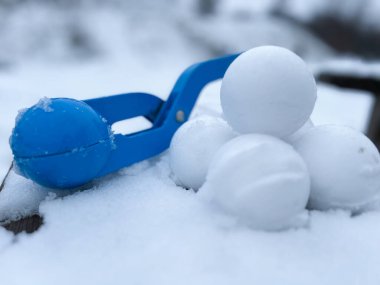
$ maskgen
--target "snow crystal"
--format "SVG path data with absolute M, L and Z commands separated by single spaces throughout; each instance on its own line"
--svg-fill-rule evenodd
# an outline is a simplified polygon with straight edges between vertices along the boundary
M 18 113 L 15 120 L 15 124 L 17 124 L 28 109 L 29 108 L 23 108 L 19 110 L 18 109 Z
M 52 107 L 51 108 L 51 103 L 52 103 L 51 99 L 46 97 L 44 97 L 40 99 L 36 105 L 36 107 L 41 109 L 45 111 L 46 112 L 52 112 L 54 111 Z

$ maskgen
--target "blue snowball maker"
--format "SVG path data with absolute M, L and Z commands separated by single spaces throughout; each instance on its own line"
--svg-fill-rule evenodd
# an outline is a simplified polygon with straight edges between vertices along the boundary
M 20 114 L 16 120 L 16 125 L 11 135 L 10 142 L 16 166 L 22 175 L 46 187 L 59 189 L 72 188 L 85 184 L 93 179 L 102 169 L 106 163 L 112 148 L 112 138 L 108 124 L 100 115 L 84 102 L 71 99 L 61 98 L 50 99 L 44 98 L 35 105 Z

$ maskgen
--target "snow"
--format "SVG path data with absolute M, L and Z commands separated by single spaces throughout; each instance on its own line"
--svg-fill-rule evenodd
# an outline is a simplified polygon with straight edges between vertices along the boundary
M 313 123 L 310 118 L 304 125 L 295 132 L 292 134 L 284 138 L 284 141 L 288 142 L 289 144 L 293 144 L 307 132 L 310 128 L 314 127 L 314 123 Z
M 70 191 L 54 190 L 42 187 L 17 174 L 16 175 L 17 169 L 13 170 L 8 175 L 4 189 L 0 193 L 0 223 L 5 221 L 14 220 L 37 213 L 40 203 L 45 199 L 59 196 L 68 195 L 74 191 Z
M 185 187 L 197 190 L 203 185 L 206 177 L 210 162 L 215 154 L 222 145 L 237 135 L 226 122 L 219 118 L 208 116 L 201 116 L 185 123 L 179 128 L 172 139 L 169 152 L 170 156 L 170 165 L 173 173 L 179 184 Z
M 222 81 L 221 94 L 221 102 L 225 118 L 232 128 L 241 133 L 259 133 L 282 137 L 288 136 L 304 125 L 309 118 L 313 110 L 317 94 L 317 89 L 313 76 L 304 62 L 297 55 L 286 49 L 274 46 L 264 46 L 262 47 L 254 48 L 240 55 L 228 68 Z
M 267 15 L 249 15 L 240 17 L 230 13 L 222 13 L 216 17 L 208 17 L 202 18 L 185 16 L 179 20 L 184 33 L 199 44 L 202 47 L 210 50 L 212 55 L 242 52 L 251 48 L 266 45 L 273 45 L 285 47 L 295 52 L 304 58 L 311 59 L 316 61 L 325 60 L 335 54 L 333 50 L 320 40 L 312 35 L 300 26 L 288 21 Z
M 276 233 L 255 231 L 244 225 L 236 223 L 232 217 L 213 207 L 194 193 L 176 186 L 170 177 L 168 155 L 164 155 L 136 165 L 96 182 L 95 188 L 62 198 L 44 200 L 47 191 L 14 174 L 13 187 L 5 188 L 0 195 L 0 199 L 7 190 L 7 202 L 16 212 L 2 211 L 2 215 L 15 217 L 37 211 L 41 212 L 44 218 L 44 225 L 33 235 L 21 234 L 15 237 L 0 227 L 0 264 L 1 284 L 21 284 L 30 283 L 67 285 L 71 283 L 96 284 L 113 283 L 168 284 L 172 283 L 191 284 L 222 284 L 259 282 L 265 284 L 277 284 L 286 281 L 293 284 L 354 284 L 359 282 L 377 285 L 380 281 L 379 265 L 380 213 L 377 209 L 355 217 L 344 211 L 310 212 L 308 227 Z M 93 63 L 59 65 L 55 63 L 49 65 L 30 62 L 10 72 L 0 73 L 0 133 L 0 169 L 3 177 L 10 164 L 11 156 L 8 141 L 18 109 L 35 104 L 41 96 L 71 96 L 80 99 L 132 91 L 145 91 L 165 97 L 179 74 L 188 65 L 200 59 L 190 52 L 169 63 L 163 63 L 163 59 L 157 59 L 154 71 L 143 61 L 138 61 L 128 56 L 124 58 L 103 60 Z M 349 124 L 359 128 L 365 128 L 367 114 L 372 102 L 369 94 L 356 91 L 342 91 L 327 85 L 318 85 L 318 100 L 311 119 L 317 124 L 329 121 Z M 221 82 L 210 85 L 202 94 L 194 114 L 221 115 L 220 101 L 216 95 Z M 28 200 L 20 199 L 30 194 Z
M 36 107 L 37 108 L 39 108 L 45 111 L 46 112 L 52 112 L 55 110 L 51 107 L 52 101 L 50 98 L 44 97 L 37 102 Z M 19 113 L 20 115 L 20 112 Z
M 370 111 L 373 107 L 374 103 L 374 97 L 368 92 L 358 90 L 346 89 L 342 89 L 326 84 L 318 84 L 318 96 L 314 110 L 311 116 L 311 119 L 315 125 L 332 124 L 343 125 L 348 126 L 363 132 L 366 132 L 369 119 L 370 119 Z
M 368 0 L 363 3 L 363 1 L 357 0 L 337 0 L 333 1 L 327 0 L 311 0 L 307 1 L 299 0 L 289 0 L 281 2 L 282 4 L 281 11 L 290 16 L 301 21 L 309 22 L 321 16 L 328 16 L 333 17 L 342 22 L 352 22 L 363 29 L 378 29 L 379 21 L 378 13 L 379 9 L 379 1 L 375 0 Z
M 369 139 L 359 132 L 347 127 L 335 125 L 325 125 L 311 128 L 304 133 L 304 135 L 295 142 L 295 147 L 304 159 L 311 175 L 311 193 L 309 206 L 314 209 L 323 210 L 334 208 L 343 208 L 351 210 L 362 210 L 364 206 L 380 198 L 380 157 L 379 152 L 375 146 Z
M 205 184 L 199 191 L 201 195 L 207 197 L 221 208 L 235 217 L 241 222 L 259 230 L 274 230 L 287 229 L 300 214 L 304 213 L 310 192 L 310 177 L 306 166 L 302 158 L 291 146 L 280 140 L 271 136 L 255 134 L 240 135 L 222 146 L 215 155 L 210 165 Z
M 160 156 L 133 166 L 94 182 L 93 188 L 62 197 L 12 173 L 0 197 L 1 217 L 11 219 L 39 211 L 44 216 L 44 223 L 38 231 L 30 235 L 24 234 L 14 235 L 0 227 L 0 284 L 7 284 L 164 284 L 284 284 L 380 284 L 380 247 L 379 206 L 375 204 L 371 211 L 352 217 L 348 211 L 308 211 L 309 221 L 306 227 L 279 232 L 255 231 L 211 205 L 198 194 L 175 185 L 170 173 L 168 153 Z M 0 158 L 0 177 L 4 177 L 12 159 L 8 141 L 18 109 L 33 105 L 42 97 L 67 97 L 82 99 L 138 91 L 152 93 L 165 99 L 180 73 L 191 64 L 211 57 L 213 47 L 228 47 L 224 51 L 240 51 L 259 44 L 278 44 L 296 49 L 305 50 L 305 54 L 323 54 L 320 42 L 284 21 L 255 17 L 245 21 L 234 21 L 232 17 L 212 17 L 203 20 L 191 17 L 178 24 L 183 15 L 170 0 L 159 13 L 152 8 L 158 1 L 125 1 L 127 7 L 113 10 L 103 7 L 85 12 L 73 8 L 64 21 L 59 17 L 67 11 L 53 12 L 49 9 L 38 10 L 31 1 L 21 10 L 13 9 L 11 26 L 3 24 L 7 37 L 1 37 L 0 61 L 11 62 L 0 67 Z M 328 85 L 318 84 L 318 101 L 311 117 L 314 123 L 341 123 L 364 131 L 373 100 L 368 93 L 338 89 Z M 220 81 L 205 89 L 192 116 L 204 114 L 221 115 L 221 108 L 218 96 Z M 90 52 L 84 47 L 70 49 L 66 38 L 62 37 L 65 23 L 79 23 L 79 30 L 88 31 Z M 175 20 L 165 11 L 173 5 Z M 137 120 L 136 129 L 144 129 L 146 125 Z M 136 10 L 133 5 L 148 6 Z M 0 21 L 5 21 L 5 13 L 1 13 Z M 85 54 L 84 58 L 76 54 Z
M 234 282 L 245 284 L 256 282 L 274 285 L 291 279 L 294 284 L 333 284 L 340 282 L 353 285 L 359 281 L 368 284 L 375 284 L 380 281 L 378 266 L 380 259 L 378 254 L 380 233 L 378 225 L 379 213 L 373 212 L 352 218 L 347 212 L 310 212 L 310 227 L 278 233 L 258 232 L 237 224 L 228 217 L 216 211 L 201 201 L 197 194 L 177 188 L 168 176 L 169 170 L 164 160 L 153 166 L 146 162 L 132 175 L 116 175 L 92 190 L 78 193 L 63 199 L 58 199 L 44 203 L 40 208 L 45 218 L 45 225 L 34 235 L 19 235 L 14 243 L 12 236 L 0 230 L 1 249 L 0 270 L 4 284 L 23 284 L 26 280 L 43 284 L 66 284 L 78 282 L 88 284 L 123 284 L 127 283 L 153 284 L 195 284 L 230 284 Z M 20 267 L 24 271 L 19 274 Z
M 366 61 L 358 58 L 352 57 L 341 57 L 343 58 L 338 58 L 326 60 L 312 65 L 313 72 L 316 74 L 326 73 L 328 74 L 345 75 L 353 77 L 362 78 L 367 78 L 365 77 L 374 78 L 380 78 L 380 61 Z

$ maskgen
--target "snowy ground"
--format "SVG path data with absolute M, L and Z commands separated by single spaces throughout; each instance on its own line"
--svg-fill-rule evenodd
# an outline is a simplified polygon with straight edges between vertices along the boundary
M 380 277 L 378 266 L 380 259 L 380 213 L 375 211 L 351 218 L 348 212 L 310 212 L 310 225 L 306 228 L 277 233 L 257 232 L 236 223 L 234 219 L 211 207 L 194 193 L 177 187 L 171 179 L 166 154 L 156 158 L 136 165 L 100 181 L 92 189 L 62 198 L 55 198 L 51 193 L 39 207 L 45 222 L 42 228 L 32 235 L 21 234 L 16 237 L 0 228 L 0 268 L 2 284 L 24 284 L 27 280 L 32 284 L 66 284 L 82 282 L 88 284 L 175 284 L 212 284 L 251 283 L 272 284 L 286 283 L 300 284 L 378 284 Z M 68 96 L 83 98 L 135 90 L 145 90 L 165 97 L 178 74 L 192 60 L 190 57 L 169 65 L 157 65 L 154 71 L 147 68 L 143 61 L 128 65 L 110 60 L 82 66 L 68 65 L 64 66 L 29 64 L 19 69 L 0 74 L 1 120 L 1 170 L 3 174 L 12 159 L 7 141 L 17 110 L 33 103 L 41 96 Z M 367 110 L 371 107 L 371 95 L 354 92 L 344 92 L 326 85 L 319 85 L 319 98 L 313 119 L 316 124 L 331 122 L 345 123 L 359 129 L 365 128 Z M 44 198 L 43 190 L 16 176 L 13 183 L 0 194 L 0 213 L 3 218 L 11 214 L 22 214 L 26 204 L 18 204 L 22 193 L 34 189 L 25 199 L 38 208 L 39 200 Z M 218 98 L 218 84 L 214 84 L 203 94 L 195 113 L 220 114 Z M 7 205 L 12 207 L 18 211 L 12 212 Z
M 98 181 L 94 188 L 60 198 L 16 175 L 12 175 L 9 183 L 0 194 L 0 220 L 12 218 L 38 210 L 44 217 L 44 225 L 32 235 L 22 234 L 15 236 L 0 227 L 0 284 L 230 284 L 380 284 L 380 244 L 380 211 L 375 210 L 353 217 L 345 211 L 311 212 L 308 226 L 301 229 L 270 233 L 251 230 L 213 207 L 192 191 L 187 191 L 175 185 L 171 178 L 166 153 L 160 156 L 138 164 Z M 189 65 L 208 56 L 201 48 L 191 45 L 173 30 L 170 24 L 159 27 L 165 31 L 165 41 L 152 41 L 161 48 L 154 52 L 134 39 L 135 45 L 90 62 L 55 62 L 27 61 L 13 68 L 0 70 L 0 177 L 4 176 L 12 159 L 8 144 L 8 139 L 18 110 L 33 104 L 41 97 L 70 97 L 81 99 L 133 91 L 151 92 L 165 99 L 180 72 Z M 372 99 L 370 94 L 343 90 L 320 84 L 318 88 L 319 97 L 312 118 L 315 124 L 338 123 L 365 130 Z M 220 114 L 218 95 L 219 84 L 213 84 L 202 95 L 194 114 Z M 115 45 L 123 45 L 110 34 L 108 41 Z M 164 42 L 173 43 L 173 47 L 160 44 Z M 132 127 L 142 127 L 140 121 Z

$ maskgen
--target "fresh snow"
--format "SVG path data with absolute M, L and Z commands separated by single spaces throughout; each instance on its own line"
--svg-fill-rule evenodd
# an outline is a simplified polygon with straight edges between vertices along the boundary
M 311 210 L 308 227 L 276 233 L 255 231 L 239 223 L 219 209 L 211 206 L 198 195 L 175 185 L 171 178 L 167 153 L 157 158 L 135 165 L 99 181 L 94 188 L 65 197 L 53 199 L 55 194 L 39 187 L 19 176 L 13 175 L 9 181 L 10 186 L 0 193 L 2 219 L 29 214 L 39 210 L 44 217 L 44 224 L 39 231 L 31 235 L 21 234 L 16 237 L 0 228 L 0 270 L 2 284 L 24 284 L 28 282 L 42 284 L 65 284 L 75 283 L 102 284 L 106 283 L 121 284 L 167 284 L 171 283 L 192 284 L 229 284 L 233 283 L 248 284 L 255 282 L 274 284 L 286 282 L 294 284 L 358 284 L 378 284 L 380 280 L 378 265 L 380 261 L 380 231 L 378 206 L 374 205 L 375 210 L 355 217 L 344 211 L 319 212 Z M 154 71 L 142 62 L 133 63 L 133 59 L 127 57 L 124 64 L 112 60 L 95 64 L 42 66 L 32 62 L 9 73 L 1 73 L 0 78 L 1 172 L 3 177 L 9 166 L 11 159 L 8 140 L 18 110 L 35 103 L 43 96 L 72 96 L 78 99 L 138 90 L 151 92 L 165 98 L 177 76 L 185 67 L 198 59 L 194 56 L 164 65 L 157 65 Z M 312 117 L 313 123 L 342 123 L 364 130 L 372 100 L 369 94 L 355 91 L 345 92 L 327 85 L 318 85 L 319 97 Z M 218 95 L 220 83 L 206 88 L 193 114 L 222 114 Z
M 14 235 L 0 227 L 0 284 L 7 284 L 199 284 L 380 284 L 380 243 L 380 206 L 373 203 L 371 211 L 353 217 L 347 211 L 308 212 L 308 226 L 279 232 L 254 231 L 209 203 L 207 198 L 175 185 L 170 171 L 168 153 L 140 163 L 95 182 L 93 188 L 62 197 L 52 191 L 38 186 L 12 172 L 4 190 L 0 194 L 0 212 L 1 220 L 23 216 L 39 211 L 44 217 L 44 224 L 36 233 Z M 41 97 L 68 97 L 83 99 L 127 92 L 142 91 L 155 94 L 165 99 L 179 74 L 192 63 L 209 58 L 211 53 L 196 41 L 184 37 L 185 29 L 194 19 L 183 24 L 182 30 L 160 14 L 156 15 L 150 10 L 149 15 L 125 18 L 124 11 L 93 11 L 86 17 L 79 13 L 81 20 L 94 37 L 92 44 L 106 53 L 91 61 L 73 61 L 72 58 L 57 60 L 56 54 L 62 54 L 59 35 L 53 35 L 50 49 L 46 46 L 40 49 L 40 58 L 30 57 L 26 50 L 34 46 L 34 29 L 43 35 L 61 24 L 55 15 L 45 18 L 55 20 L 38 22 L 40 10 L 26 7 L 21 13 L 15 12 L 9 40 L 2 41 L 3 54 L 21 58 L 19 64 L 0 70 L 0 176 L 4 178 L 12 159 L 8 141 L 18 110 L 36 104 Z M 338 89 L 328 85 L 318 84 L 318 99 L 311 118 L 314 124 L 331 123 L 346 124 L 364 132 L 373 100 L 368 93 Z M 314 42 L 289 26 L 285 33 L 280 28 L 283 24 L 265 19 L 253 28 L 257 37 L 249 36 L 248 28 L 240 38 L 235 31 L 244 25 L 240 22 L 232 27 L 231 22 L 215 19 L 211 26 L 194 24 L 194 35 L 214 43 L 217 48 L 228 42 L 236 51 L 253 47 L 247 39 L 260 38 L 260 44 L 275 44 L 278 37 L 283 45 L 296 46 L 301 42 L 307 45 Z M 218 98 L 220 83 L 214 83 L 205 89 L 192 115 L 221 115 L 221 106 Z M 148 127 L 141 120 L 132 122 L 134 130 Z M 221 33 L 216 33 L 217 24 L 225 22 Z M 43 10 L 43 15 L 51 15 L 50 11 Z M 30 44 L 24 47 L 23 38 Z M 36 28 L 38 23 L 43 29 Z
M 224 116 L 233 129 L 241 133 L 260 133 L 282 138 L 292 134 L 305 124 L 312 112 L 317 98 L 317 90 L 314 77 L 304 61 L 294 53 L 281 47 L 273 46 L 263 46 L 248 50 L 237 57 L 228 68 L 223 78 L 220 95 Z
M 343 75 L 355 77 L 360 78 L 380 78 L 380 62 L 367 61 L 356 58 L 344 57 L 334 59 L 326 60 L 319 63 L 315 63 L 311 66 L 315 74 L 325 73 L 330 74 Z
M 203 185 L 208 171 L 210 162 L 215 154 L 222 145 L 233 138 L 237 135 L 225 121 L 217 117 L 205 116 L 200 116 L 183 124 L 177 131 L 173 137 L 171 143 L 169 150 L 170 164 L 173 174 L 179 185 L 197 190 Z
M 295 226 L 294 221 L 305 212 L 305 208 L 309 198 L 310 190 L 310 179 L 307 167 L 301 156 L 296 152 L 292 146 L 277 138 L 260 134 L 245 134 L 237 137 L 223 145 L 216 153 L 211 161 L 205 184 L 199 190 L 199 195 L 204 195 L 209 198 L 211 203 L 215 203 L 223 210 L 235 216 L 238 220 L 254 229 L 263 230 L 282 230 Z
M 347 127 L 336 125 L 325 125 L 321 126 L 316 126 L 306 131 L 294 144 L 295 148 L 301 155 L 304 159 L 308 167 L 311 178 L 311 194 L 309 204 L 312 209 L 324 210 L 332 208 L 342 208 L 355 211 L 362 210 L 363 206 L 380 198 L 380 157 L 379 152 L 375 145 L 365 136 L 361 133 L 353 129 Z
M 187 284 L 230 284 L 236 282 L 243 285 L 258 282 L 265 284 L 276 284 L 287 282 L 294 284 L 378 284 L 380 277 L 378 266 L 380 261 L 378 241 L 380 237 L 379 212 L 370 212 L 354 217 L 343 211 L 324 212 L 310 211 L 310 223 L 307 228 L 274 233 L 255 231 L 237 223 L 229 216 L 218 211 L 203 201 L 193 191 L 186 191 L 178 187 L 168 177 L 169 171 L 164 158 L 161 162 L 144 162 L 103 181 L 94 189 L 60 199 L 50 200 L 43 203 L 40 210 L 45 218 L 45 225 L 33 235 L 22 234 L 15 238 L 4 230 L 0 230 L 0 243 L 1 249 L 0 269 L 3 284 L 24 284 L 28 282 L 42 284 L 70 284 L 74 283 L 97 284 L 172 284 L 176 283 Z

